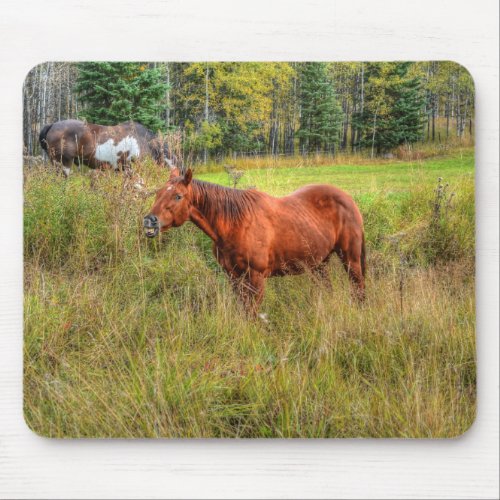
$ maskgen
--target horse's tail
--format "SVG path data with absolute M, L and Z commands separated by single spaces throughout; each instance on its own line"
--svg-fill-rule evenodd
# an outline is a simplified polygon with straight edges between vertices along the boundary
M 48 145 L 46 139 L 46 137 L 53 124 L 48 124 L 50 125 L 45 125 L 42 129 L 39 135 L 39 141 L 41 146 L 44 151 L 48 152 Z
M 366 271 L 366 255 L 365 236 L 364 231 L 363 229 L 362 238 L 361 258 L 361 268 L 363 277 L 365 277 Z

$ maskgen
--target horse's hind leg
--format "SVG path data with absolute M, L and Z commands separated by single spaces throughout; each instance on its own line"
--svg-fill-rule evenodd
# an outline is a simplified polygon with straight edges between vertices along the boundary
M 361 244 L 357 244 L 354 242 L 349 242 L 349 245 L 343 245 L 344 248 L 340 247 L 335 250 L 341 260 L 350 280 L 352 287 L 354 297 L 361 302 L 365 300 L 365 283 L 361 259 L 362 257 L 362 251 Z
M 63 164 L 62 171 L 63 169 L 63 173 L 66 179 L 68 178 L 71 172 L 71 167 Z
M 71 167 L 73 163 L 73 158 L 63 157 L 62 157 L 60 161 L 55 160 L 54 159 L 53 164 L 57 165 L 62 169 L 58 172 L 62 172 L 66 180 L 68 178 L 71 172 Z

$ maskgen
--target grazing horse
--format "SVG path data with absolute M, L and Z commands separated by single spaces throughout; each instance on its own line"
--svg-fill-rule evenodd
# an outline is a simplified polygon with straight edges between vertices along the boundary
M 265 282 L 268 277 L 302 273 L 309 269 L 322 278 L 327 278 L 326 266 L 332 254 L 338 254 L 352 283 L 355 297 L 361 301 L 364 299 L 365 245 L 362 216 L 353 199 L 343 191 L 330 185 L 308 185 L 285 197 L 277 198 L 253 189 L 245 190 L 233 189 L 193 179 L 190 169 L 183 175 L 174 167 L 166 184 L 157 192 L 155 201 L 149 214 L 144 217 L 143 224 L 146 236 L 151 238 L 172 227 L 177 227 L 190 220 L 213 240 L 213 252 L 217 260 L 227 273 L 250 313 L 256 314 L 263 297 Z
M 161 143 L 154 133 L 142 125 L 131 121 L 112 126 L 108 126 L 86 123 L 82 121 L 70 119 L 56 122 L 45 126 L 40 133 L 39 138 L 42 149 L 46 151 L 52 163 L 58 162 L 62 164 L 64 174 L 68 176 L 73 163 L 84 163 L 93 169 L 111 167 L 116 170 L 129 168 L 132 160 L 150 155 L 156 163 L 172 165 L 167 146 Z

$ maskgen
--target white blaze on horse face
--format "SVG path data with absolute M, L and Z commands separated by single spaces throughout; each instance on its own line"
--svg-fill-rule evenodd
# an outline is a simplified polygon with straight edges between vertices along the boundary
M 104 143 L 96 145 L 95 158 L 102 162 L 108 163 L 116 169 L 118 164 L 118 160 L 124 152 L 127 154 L 126 159 L 128 163 L 131 159 L 140 155 L 140 149 L 137 141 L 134 137 L 128 136 L 121 140 L 118 144 L 114 145 L 114 140 L 110 139 Z

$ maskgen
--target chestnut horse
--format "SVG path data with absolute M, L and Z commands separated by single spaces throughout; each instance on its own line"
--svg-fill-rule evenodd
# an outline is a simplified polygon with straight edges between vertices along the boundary
M 62 164 L 64 174 L 68 177 L 72 164 L 81 162 L 93 169 L 111 167 L 117 170 L 129 168 L 133 160 L 149 155 L 159 164 L 167 163 L 169 166 L 173 166 L 167 148 L 154 133 L 139 123 L 133 122 L 127 122 L 112 126 L 99 125 L 71 119 L 59 121 L 44 127 L 40 132 L 39 139 L 41 146 L 47 153 L 52 163 L 58 162 Z
M 302 273 L 308 269 L 322 278 L 327 278 L 326 266 L 333 253 L 338 254 L 352 283 L 355 297 L 360 300 L 364 300 L 365 246 L 362 216 L 353 199 L 343 191 L 331 185 L 308 185 L 285 197 L 277 198 L 253 189 L 247 190 L 233 189 L 193 179 L 190 168 L 182 177 L 177 169 L 173 169 L 167 184 L 157 192 L 155 201 L 149 214 L 144 217 L 143 224 L 146 236 L 152 238 L 164 231 L 191 221 L 213 240 L 213 252 L 218 262 L 225 270 L 249 311 L 255 315 L 263 297 L 265 282 L 268 277 Z

